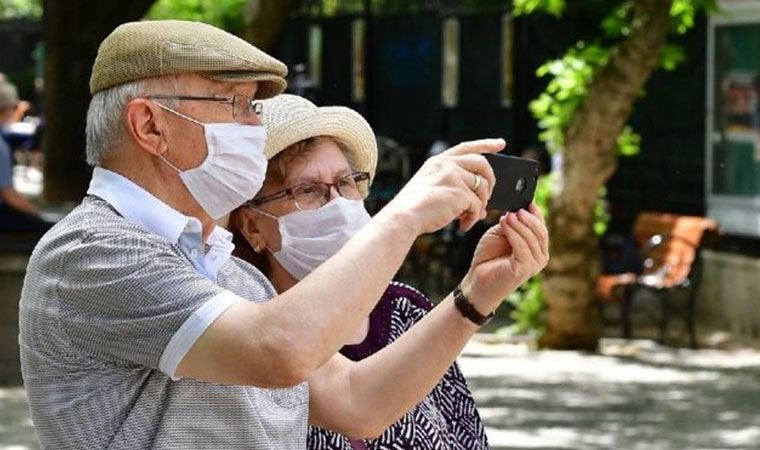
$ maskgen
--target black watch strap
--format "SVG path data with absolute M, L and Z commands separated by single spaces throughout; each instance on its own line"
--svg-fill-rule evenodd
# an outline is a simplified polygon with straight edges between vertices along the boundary
M 494 311 L 486 316 L 482 315 L 466 297 L 458 285 L 453 291 L 454 303 L 457 308 L 463 316 L 475 324 L 481 326 L 488 322 L 494 315 Z

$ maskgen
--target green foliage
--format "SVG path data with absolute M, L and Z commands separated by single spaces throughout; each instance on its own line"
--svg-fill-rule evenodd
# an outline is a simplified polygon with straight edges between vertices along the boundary
M 553 153 L 562 150 L 566 133 L 585 97 L 596 72 L 607 64 L 617 45 L 629 35 L 633 29 L 635 0 L 618 0 L 600 24 L 600 38 L 592 43 L 579 42 L 558 59 L 548 61 L 537 69 L 538 77 L 549 77 L 547 87 L 529 106 L 541 130 L 539 137 Z M 541 315 L 544 305 L 544 300 L 540 277 L 535 277 L 505 300 L 514 307 L 510 315 L 515 323 L 506 329 L 509 334 L 539 332 L 542 326 Z M 683 34 L 694 26 L 697 14 L 701 11 L 713 11 L 717 9 L 715 0 L 674 0 L 670 12 L 672 33 Z M 560 17 L 566 5 L 564 0 L 514 0 L 514 13 L 518 15 L 542 12 Z M 617 151 L 622 156 L 632 156 L 639 153 L 642 138 L 627 125 L 616 139 Z M 552 193 L 556 188 L 557 175 L 553 174 L 540 180 L 536 195 L 536 202 L 547 217 Z M 606 192 L 604 188 L 599 191 L 594 207 L 594 232 L 598 237 L 606 232 L 609 219 L 605 202 Z M 666 44 L 662 51 L 660 67 L 666 70 L 673 70 L 686 59 L 682 48 L 672 44 Z
M 631 16 L 634 5 L 632 1 L 625 1 L 615 7 L 612 12 L 601 21 L 601 28 L 606 38 L 616 38 L 629 35 L 631 30 Z
M 565 0 L 513 0 L 513 11 L 515 15 L 530 14 L 536 12 L 543 12 L 552 15 L 556 17 L 560 17 L 564 11 L 566 4 Z
M 543 130 L 539 135 L 539 139 L 545 143 L 550 152 L 559 151 L 564 145 L 564 134 L 566 130 L 585 97 L 589 85 L 596 70 L 608 62 L 610 50 L 597 43 L 588 45 L 580 41 L 576 46 L 572 48 L 561 58 L 544 63 L 536 72 L 539 77 L 552 76 L 543 93 L 536 99 L 530 103 L 529 108 L 538 122 L 539 127 Z
M 635 156 L 640 152 L 641 136 L 634 132 L 630 126 L 625 126 L 621 133 L 617 139 L 617 145 L 618 153 L 623 156 Z
M 530 104 L 530 109 L 536 119 L 541 130 L 539 137 L 553 153 L 564 147 L 564 136 L 578 109 L 586 96 L 587 90 L 597 70 L 606 65 L 619 42 L 630 34 L 633 26 L 634 0 L 625 0 L 619 2 L 601 22 L 602 37 L 596 42 L 589 44 L 580 41 L 560 58 L 546 62 L 536 71 L 539 77 L 550 77 L 547 87 L 541 95 Z M 683 34 L 695 25 L 696 16 L 700 10 L 712 11 L 716 9 L 716 0 L 674 0 L 670 12 L 672 29 L 675 34 Z M 539 10 L 552 13 L 565 5 L 563 0 L 520 0 L 515 2 L 515 10 L 519 13 L 527 13 Z M 617 152 L 623 156 L 633 156 L 639 153 L 641 138 L 627 125 L 617 139 Z M 674 70 L 686 59 L 683 49 L 673 44 L 666 44 L 661 53 L 660 67 L 666 70 Z
M 673 0 L 670 12 L 671 20 L 671 29 L 678 34 L 684 34 L 690 29 L 694 27 L 697 14 L 701 11 L 710 12 L 714 12 L 718 10 L 718 0 Z
M 660 67 L 667 71 L 674 71 L 680 64 L 686 60 L 686 56 L 682 47 L 675 44 L 665 44 L 662 50 L 660 60 Z
M 245 27 L 244 16 L 244 10 L 249 0 L 157 0 L 146 15 L 148 19 L 174 19 L 200 21 L 222 28 L 235 34 L 242 34 Z
M 24 18 L 36 20 L 40 19 L 43 11 L 42 0 L 0 0 L 0 19 L 9 19 Z
M 509 335 L 526 335 L 524 334 L 536 335 L 541 333 L 543 328 L 541 318 L 544 307 L 544 297 L 542 289 L 541 276 L 536 276 L 525 283 L 505 301 L 513 307 L 510 317 L 515 321 L 503 330 L 499 330 L 500 333 L 505 333 Z

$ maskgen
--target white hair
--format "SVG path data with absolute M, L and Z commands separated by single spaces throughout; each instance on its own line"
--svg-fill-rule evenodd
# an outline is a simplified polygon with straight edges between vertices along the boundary
M 143 79 L 119 85 L 95 93 L 90 101 L 86 121 L 86 156 L 88 164 L 92 166 L 100 166 L 106 157 L 123 141 L 127 133 L 124 117 L 125 106 L 132 100 L 150 94 L 176 94 L 177 86 L 177 81 L 175 77 L 165 77 L 161 78 Z M 161 102 L 170 105 L 176 103 L 176 101 Z M 160 93 L 153 90 L 162 88 Z M 173 83 L 167 83 L 170 79 Z

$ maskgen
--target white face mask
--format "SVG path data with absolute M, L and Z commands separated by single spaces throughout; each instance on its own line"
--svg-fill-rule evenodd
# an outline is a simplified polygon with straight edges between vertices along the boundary
M 272 253 L 278 262 L 292 275 L 299 280 L 303 278 L 339 251 L 370 219 L 362 201 L 358 200 L 348 200 L 339 196 L 318 209 L 297 211 L 278 217 L 273 216 L 257 209 L 257 211 L 278 221 L 279 230 L 281 237 L 281 247 L 279 251 Z
M 262 187 L 268 162 L 264 152 L 266 141 L 266 131 L 264 126 L 243 125 L 236 123 L 203 123 L 163 105 L 155 103 L 162 108 L 203 127 L 208 151 L 206 159 L 197 168 L 181 171 L 160 154 L 160 158 L 176 171 L 191 194 L 208 215 L 215 221 L 255 196 Z

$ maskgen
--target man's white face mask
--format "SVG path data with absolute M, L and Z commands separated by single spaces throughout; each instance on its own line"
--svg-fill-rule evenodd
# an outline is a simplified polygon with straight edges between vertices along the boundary
M 225 215 L 255 196 L 262 187 L 267 168 L 267 159 L 264 153 L 266 141 L 266 130 L 264 126 L 245 125 L 237 123 L 203 123 L 159 103 L 155 103 L 162 108 L 203 127 L 208 153 L 206 158 L 201 165 L 193 169 L 182 171 L 169 162 L 162 154 L 158 156 L 176 171 L 191 194 L 208 215 L 215 220 Z
M 338 196 L 320 208 L 313 210 L 300 210 L 278 217 L 269 214 L 260 210 L 258 212 L 277 220 L 281 239 L 281 249 L 273 254 L 276 260 L 292 275 L 297 279 L 302 279 L 335 254 L 369 221 L 370 217 L 361 200 L 349 200 Z

